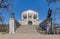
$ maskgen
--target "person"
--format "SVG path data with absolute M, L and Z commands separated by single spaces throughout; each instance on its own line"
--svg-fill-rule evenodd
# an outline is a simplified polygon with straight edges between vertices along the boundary
M 48 14 L 47 18 L 50 18 L 52 13 L 52 11 L 49 7 Z

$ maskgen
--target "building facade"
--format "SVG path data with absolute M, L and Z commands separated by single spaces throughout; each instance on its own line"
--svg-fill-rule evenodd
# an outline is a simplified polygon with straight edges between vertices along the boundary
M 38 12 L 32 10 L 28 10 L 21 13 L 23 14 L 21 16 L 22 20 L 20 21 L 21 25 L 39 25 L 40 21 L 39 23 L 39 17 Z
M 15 31 L 16 31 L 18 26 L 23 26 L 25 25 L 25 27 L 29 25 L 30 26 L 34 25 L 35 26 L 39 26 L 40 23 L 39 18 L 38 12 L 32 10 L 28 10 L 23 12 L 22 11 L 21 19 L 23 19 L 19 22 L 14 18 L 10 18 L 9 25 L 9 33 L 15 33 Z M 21 25 L 19 25 L 19 24 L 20 24 Z M 21 29 L 20 28 L 20 30 L 21 30 Z

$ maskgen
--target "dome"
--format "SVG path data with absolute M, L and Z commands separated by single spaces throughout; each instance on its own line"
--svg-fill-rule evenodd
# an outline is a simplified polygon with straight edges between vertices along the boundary
M 28 11 L 24 11 L 23 14 L 36 14 L 39 13 L 33 10 L 26 10 Z

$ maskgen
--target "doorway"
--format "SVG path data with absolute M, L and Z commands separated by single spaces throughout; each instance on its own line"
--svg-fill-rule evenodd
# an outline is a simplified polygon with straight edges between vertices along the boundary
M 28 25 L 32 25 L 32 21 L 30 21 L 29 20 Z

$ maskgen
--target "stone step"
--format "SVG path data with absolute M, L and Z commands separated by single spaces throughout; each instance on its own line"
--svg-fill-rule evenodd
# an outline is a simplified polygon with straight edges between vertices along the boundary
M 29 32 L 27 33 L 31 32 L 29 33 L 33 32 L 37 32 L 36 28 L 38 27 L 36 26 L 21 26 L 16 30 L 17 34 L 18 32 L 21 33 L 26 33 Z
M 21 29 L 19 30 L 23 29 L 24 30 L 29 30 L 32 29 L 30 30 L 35 29 L 38 27 L 34 26 L 20 26 L 17 30 Z

